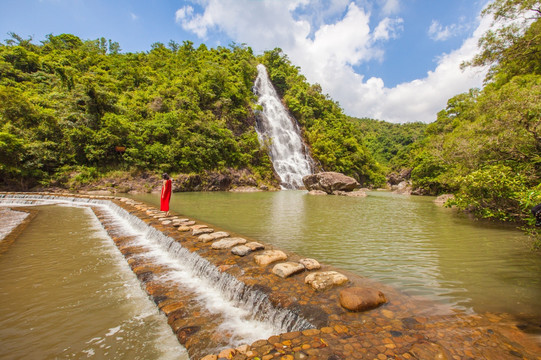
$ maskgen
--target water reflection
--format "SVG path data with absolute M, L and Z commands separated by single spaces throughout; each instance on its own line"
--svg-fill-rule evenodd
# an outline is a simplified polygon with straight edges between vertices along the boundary
M 432 198 L 396 195 L 384 192 L 370 192 L 367 198 L 353 198 L 330 196 L 311 196 L 302 191 L 284 191 L 273 193 L 174 193 L 171 206 L 175 211 L 277 246 L 392 285 L 412 295 L 424 296 L 465 310 L 481 312 L 490 311 L 511 313 L 541 320 L 541 308 L 538 303 L 541 296 L 541 255 L 530 252 L 530 244 L 523 234 L 512 227 L 474 221 L 452 210 L 435 206 Z M 141 200 L 157 204 L 160 197 L 151 193 L 135 196 Z
M 302 196 L 293 196 L 287 191 L 282 191 L 277 193 L 273 196 L 267 213 L 270 220 L 266 226 L 266 232 L 270 238 L 285 238 L 302 239 L 306 231 L 306 223 L 308 219 L 308 215 L 305 209 L 305 201 L 306 197 Z M 284 233 L 284 228 L 287 228 L 287 233 Z M 295 219 L 295 221 L 291 221 L 291 219 Z

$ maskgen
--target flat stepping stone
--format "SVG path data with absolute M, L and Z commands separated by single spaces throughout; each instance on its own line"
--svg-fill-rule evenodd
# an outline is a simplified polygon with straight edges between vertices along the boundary
M 235 255 L 243 257 L 244 256 L 248 255 L 248 254 L 253 251 L 246 245 L 238 245 L 240 246 L 236 246 L 231 249 L 231 253 Z
M 320 263 L 317 260 L 309 258 L 305 258 L 300 260 L 299 263 L 303 265 L 307 270 L 311 270 L 320 269 L 321 267 Z
M 251 251 L 254 251 L 266 249 L 264 245 L 257 242 L 250 242 L 246 244 L 244 244 L 248 247 L 249 247 Z
M 191 230 L 192 229 L 188 226 L 186 226 L 182 225 L 178 227 L 178 231 L 182 232 L 186 232 Z
M 193 229 L 193 226 L 192 229 L 192 234 L 193 236 L 197 236 L 202 234 L 206 234 L 214 232 L 214 229 L 208 228 Z
M 260 254 L 256 255 L 255 254 L 254 259 L 257 264 L 261 266 L 265 266 L 274 262 L 278 261 L 282 261 L 287 259 L 287 255 L 282 251 L 278 250 L 267 250 Z
M 164 220 L 166 221 L 161 221 L 161 224 L 166 225 L 168 225 L 172 223 L 172 221 L 168 220 Z
M 200 224 L 200 225 L 194 225 L 190 227 L 195 230 L 196 229 L 209 228 L 207 227 L 209 226 L 205 225 Z M 193 223 L 195 224 L 195 222 Z
M 180 219 L 176 218 L 178 219 L 173 220 L 173 224 L 177 226 L 184 224 L 190 221 L 189 219 Z M 195 222 L 194 223 L 195 225 Z
M 204 242 L 208 242 L 218 240 L 224 238 L 229 237 L 229 233 L 221 231 L 217 232 L 215 232 L 201 235 L 198 237 L 199 241 Z
M 228 249 L 232 247 L 238 245 L 247 243 L 246 239 L 235 237 L 237 238 L 225 238 L 216 242 L 215 242 L 211 245 L 212 249 Z
M 306 284 L 310 284 L 314 290 L 318 291 L 322 291 L 335 286 L 343 284 L 348 281 L 348 278 L 344 275 L 335 271 L 329 271 L 325 272 L 315 272 L 310 274 L 306 276 L 305 281 Z
M 277 264 L 273 267 L 272 272 L 276 275 L 282 278 L 286 278 L 292 275 L 296 274 L 305 270 L 305 266 L 299 263 L 293 262 L 284 262 L 286 263 L 281 263 Z
M 188 226 L 192 226 L 196 224 L 196 222 L 194 221 L 186 221 L 188 222 L 184 222 L 180 225 Z
M 265 248 L 264 245 L 261 244 L 257 242 L 250 242 L 243 245 L 237 246 L 232 249 L 231 252 L 236 255 L 241 256 L 245 256 L 254 251 L 261 250 Z

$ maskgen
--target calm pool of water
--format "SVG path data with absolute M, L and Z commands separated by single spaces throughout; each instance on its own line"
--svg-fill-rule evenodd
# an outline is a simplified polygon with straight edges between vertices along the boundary
M 244 236 L 256 239 L 389 284 L 413 296 L 423 296 L 469 312 L 506 312 L 541 325 L 541 256 L 531 251 L 528 238 L 511 226 L 475 221 L 453 210 L 436 206 L 431 197 L 402 196 L 384 192 L 370 192 L 367 198 L 352 198 L 332 196 L 311 196 L 302 190 L 258 193 L 174 193 L 171 200 L 171 208 L 178 213 L 198 219 Z M 132 197 L 154 204 L 159 204 L 159 194 L 140 194 Z
M 188 359 L 184 348 L 180 346 L 167 322 L 141 288 L 139 282 L 118 250 L 90 209 L 61 206 L 38 206 L 39 212 L 26 229 L 6 251 L 0 255 L 0 350 L 0 359 L 79 359 L 83 358 L 104 359 Z

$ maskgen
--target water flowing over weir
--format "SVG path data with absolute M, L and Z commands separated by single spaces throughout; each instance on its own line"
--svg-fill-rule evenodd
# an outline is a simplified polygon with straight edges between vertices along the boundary
M 193 348 L 190 352 L 192 356 L 199 356 L 207 352 L 217 351 L 221 348 L 249 344 L 257 340 L 282 333 L 307 329 L 315 327 L 298 315 L 286 310 L 273 307 L 266 294 L 250 286 L 246 285 L 229 274 L 220 271 L 211 263 L 197 254 L 191 252 L 163 233 L 109 200 L 48 195 L 35 195 L 9 194 L 0 196 L 0 205 L 25 206 L 52 204 L 75 206 L 90 206 L 99 210 L 101 216 L 100 220 L 112 236 L 128 238 L 133 246 L 146 249 L 145 257 L 152 263 L 169 270 L 163 273 L 160 281 L 172 283 L 183 293 L 191 294 L 191 298 L 188 302 L 198 309 L 190 311 L 208 314 L 205 318 L 204 330 L 197 333 L 198 340 L 201 344 Z M 224 333 L 221 338 L 214 335 L 217 333 Z M 219 338 L 217 343 L 212 340 Z
M 296 189 L 303 186 L 302 177 L 313 173 L 314 166 L 314 162 L 310 155 L 307 147 L 302 140 L 299 127 L 295 119 L 291 117 L 278 96 L 268 76 L 265 66 L 261 64 L 257 65 L 258 75 L 255 82 L 254 89 L 255 94 L 259 96 L 258 105 L 262 106 L 263 110 L 259 115 L 257 121 L 256 129 L 260 142 L 268 147 L 269 154 L 275 170 L 280 177 L 282 187 L 288 189 Z

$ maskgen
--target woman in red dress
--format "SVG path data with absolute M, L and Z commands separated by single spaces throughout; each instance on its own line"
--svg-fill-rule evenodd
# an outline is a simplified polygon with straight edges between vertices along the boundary
M 167 173 L 164 173 L 162 176 L 163 180 L 161 194 L 161 199 L 160 210 L 162 211 L 166 211 L 166 216 L 170 215 L 169 214 L 169 204 L 171 196 L 172 181 Z

